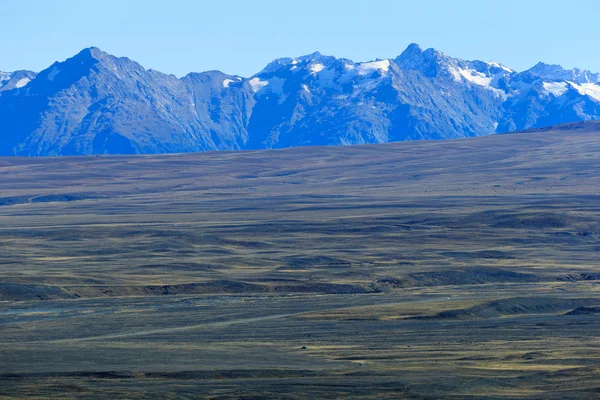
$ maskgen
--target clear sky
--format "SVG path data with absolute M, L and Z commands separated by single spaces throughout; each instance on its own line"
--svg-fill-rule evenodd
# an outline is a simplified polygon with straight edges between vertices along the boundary
M 600 71 L 600 43 L 599 38 L 600 0 L 590 0 L 290 0 L 101 0 L 0 0 L 0 71 L 21 69 L 42 70 L 55 61 L 62 61 L 86 47 L 96 46 L 112 54 L 132 58 L 146 67 L 181 76 L 191 72 L 218 69 L 227 73 L 248 76 L 254 74 L 275 58 L 307 54 L 315 51 L 358 61 L 396 57 L 413 41 L 424 47 L 434 47 L 456 57 L 501 62 L 517 70 L 527 69 L 539 61 Z

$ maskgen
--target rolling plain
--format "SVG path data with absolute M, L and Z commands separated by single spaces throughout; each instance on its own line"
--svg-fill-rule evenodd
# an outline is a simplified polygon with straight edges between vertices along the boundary
M 311 147 L 282 150 L 164 155 L 32 158 L 6 157 L 0 159 L 0 398 L 76 399 L 151 398 L 261 398 L 555 399 L 600 397 L 600 137 L 597 131 L 572 130 L 488 136 L 474 139 L 337 147 Z

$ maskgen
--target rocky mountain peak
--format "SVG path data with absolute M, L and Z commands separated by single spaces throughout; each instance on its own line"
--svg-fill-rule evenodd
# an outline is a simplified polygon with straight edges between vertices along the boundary
M 382 59 L 362 63 L 315 52 L 304 56 L 280 58 L 270 63 L 258 74 L 245 78 L 216 71 L 189 74 L 182 79 L 146 68 L 125 57 L 115 57 L 95 47 L 85 49 L 67 60 L 55 63 L 37 75 L 28 71 L 0 74 L 0 155 L 52 155 L 112 153 L 160 153 L 196 151 L 277 148 L 304 145 L 341 145 L 405 140 L 462 138 L 541 127 L 565 122 L 600 119 L 600 80 L 598 74 L 541 63 L 520 74 L 499 63 L 461 60 L 433 48 L 423 50 L 418 44 L 411 44 L 396 60 Z

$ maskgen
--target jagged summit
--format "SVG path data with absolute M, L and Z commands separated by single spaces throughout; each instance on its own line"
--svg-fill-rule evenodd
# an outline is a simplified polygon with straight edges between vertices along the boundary
M 517 72 L 497 62 L 469 61 L 454 57 L 433 48 L 425 49 L 413 42 L 397 58 L 358 62 L 314 52 L 305 56 L 280 58 L 270 63 L 260 72 L 248 78 L 212 71 L 188 74 L 182 79 L 146 68 L 125 57 L 116 57 L 95 47 L 86 48 L 67 60 L 55 63 L 38 74 L 27 71 L 0 74 L 0 155 L 49 155 L 115 153 L 162 153 L 195 151 L 278 148 L 302 145 L 340 145 L 408 140 L 460 138 L 535 128 L 561 123 L 600 119 L 600 75 L 591 72 L 541 63 L 524 72 Z
M 105 52 L 100 49 L 96 47 L 92 46 L 92 47 L 85 48 L 80 51 L 72 57 L 68 59 L 63 62 L 58 64 L 67 63 L 70 61 L 79 62 L 90 62 L 91 60 L 102 61 L 106 61 L 110 60 L 117 59 L 117 57 Z
M 457 63 L 457 59 L 452 58 L 445 53 L 434 48 L 430 48 L 423 50 L 420 45 L 413 43 L 399 56 L 394 61 L 400 68 L 410 70 L 417 70 L 429 77 L 433 77 L 437 76 L 441 73 L 450 73 Z
M 74 57 L 78 58 L 76 57 L 86 56 L 93 57 L 99 59 L 107 57 L 114 57 L 108 53 L 103 51 L 97 47 L 93 46 L 90 47 L 86 48 L 85 48 Z
M 590 83 L 600 83 L 600 73 L 594 73 L 587 70 L 582 70 L 577 68 L 571 69 L 565 69 L 559 65 L 547 64 L 543 62 L 540 62 L 527 71 L 531 74 L 538 77 L 557 81 L 564 80 L 572 81 L 579 84 Z
M 414 42 L 409 44 L 403 53 L 415 53 L 417 52 L 422 54 L 423 50 L 419 43 Z
M 311 64 L 320 64 L 326 66 L 333 64 L 336 60 L 336 57 L 324 55 L 317 51 L 310 54 L 297 57 L 285 57 L 276 59 L 270 63 L 261 71 L 254 76 L 273 73 L 283 68 L 295 70 L 301 67 L 305 67 Z
M 400 65 L 404 64 L 407 69 L 412 65 L 416 64 L 417 62 L 422 60 L 424 51 L 420 45 L 416 43 L 412 43 L 396 58 L 396 62 Z

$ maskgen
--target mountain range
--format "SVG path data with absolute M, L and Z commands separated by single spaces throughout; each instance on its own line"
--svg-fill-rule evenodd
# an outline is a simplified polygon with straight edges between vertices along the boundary
M 63 62 L 57 62 L 41 72 L 21 71 L 0 74 L 0 155 L 40 156 L 44 155 L 141 154 L 275 148 L 318 145 L 343 145 L 411 140 L 463 138 L 530 129 L 565 123 L 600 119 L 600 74 L 541 63 L 522 73 L 496 62 L 468 61 L 452 57 L 440 51 L 411 44 L 398 58 L 361 62 L 314 53 L 301 57 L 276 59 L 254 76 L 246 78 L 215 71 L 191 73 L 182 78 L 147 69 L 127 58 L 119 58 L 92 47 Z

